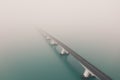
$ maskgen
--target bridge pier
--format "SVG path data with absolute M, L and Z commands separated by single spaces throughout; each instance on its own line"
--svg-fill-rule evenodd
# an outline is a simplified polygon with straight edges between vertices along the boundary
M 94 76 L 95 76 L 92 72 L 82 65 L 84 67 L 85 71 L 83 72 L 83 76 L 84 78 L 88 78 Z
M 85 78 L 89 78 L 91 75 L 87 69 L 86 68 L 83 74 L 83 75 Z
M 48 40 L 52 39 L 48 36 L 46 36 L 46 39 Z
M 62 47 L 61 48 L 61 52 L 60 53 L 61 55 L 68 54 L 70 53 Z
M 57 42 L 53 41 L 55 40 L 50 40 L 50 44 L 53 45 L 57 45 Z

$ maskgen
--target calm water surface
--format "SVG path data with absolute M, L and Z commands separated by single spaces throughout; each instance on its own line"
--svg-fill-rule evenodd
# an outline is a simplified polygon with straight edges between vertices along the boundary
M 0 30 L 1 34 L 0 35 L 1 39 L 0 42 L 1 43 L 0 48 L 1 48 L 0 53 L 0 80 L 81 80 L 81 76 L 84 70 L 81 66 L 77 60 L 76 60 L 71 56 L 60 56 L 59 54 L 59 50 L 58 46 L 57 48 L 50 46 L 40 34 L 38 31 L 33 28 L 13 28 L 11 29 L 6 29 Z M 120 57 L 118 48 L 119 48 L 118 44 L 119 44 L 117 40 L 113 45 L 112 41 L 114 40 L 112 40 L 108 42 L 104 39 L 104 40 L 100 38 L 106 38 L 104 37 L 98 37 L 94 35 L 88 37 L 87 35 L 75 35 L 78 33 L 64 32 L 52 30 L 48 30 L 48 32 L 55 36 L 70 47 L 77 52 L 86 59 L 93 64 L 98 68 L 110 76 L 115 80 L 119 80 L 120 78 L 120 72 L 119 68 L 120 66 L 119 61 Z M 89 79 L 92 80 L 96 80 L 94 79 Z
M 59 53 L 59 47 L 58 49 L 50 47 L 46 41 L 41 36 L 39 32 L 38 32 L 33 28 L 25 28 L 27 29 L 21 28 L 19 28 L 14 29 L 8 29 L 0 30 L 2 31 L 0 32 L 5 34 L 1 34 L 1 39 L 0 41 L 2 45 L 0 46 L 1 48 L 0 55 L 0 66 L 1 64 L 0 71 L 0 80 L 80 80 L 80 77 L 83 71 L 83 69 L 75 59 L 71 56 L 60 56 Z

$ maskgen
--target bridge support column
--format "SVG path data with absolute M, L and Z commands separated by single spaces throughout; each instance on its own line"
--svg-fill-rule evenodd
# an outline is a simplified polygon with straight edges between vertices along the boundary
M 84 66 L 82 65 L 83 66 L 85 70 L 83 74 L 84 79 L 85 78 L 88 78 L 96 75 L 93 74 L 93 73 Z
M 48 36 L 45 37 L 47 38 L 45 39 L 50 40 L 50 37 Z
M 51 39 L 50 44 L 55 45 L 57 45 L 57 41 L 56 43 L 53 39 L 52 41 Z
M 89 71 L 90 70 L 85 69 L 84 74 L 83 72 L 83 76 L 86 78 L 89 78 L 91 75 Z
M 60 53 L 61 55 L 68 54 L 69 54 L 69 52 L 63 48 L 62 49 Z

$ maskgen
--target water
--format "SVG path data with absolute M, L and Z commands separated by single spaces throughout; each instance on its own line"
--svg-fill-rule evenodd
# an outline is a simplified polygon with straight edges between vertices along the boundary
M 82 73 L 83 69 L 79 70 L 82 72 L 79 72 L 73 68 L 74 66 L 70 62 L 74 61 L 74 62 L 76 61 L 69 56 L 67 59 L 67 56 L 60 56 L 58 51 L 55 49 L 49 46 L 47 43 L 36 30 L 32 28 L 28 28 L 24 30 L 23 29 L 25 28 L 18 28 L 20 29 L 15 28 L 17 29 L 6 30 L 8 29 L 1 30 L 3 31 L 7 34 L 1 35 L 1 37 L 4 36 L 1 41 L 1 43 L 5 42 L 4 43 L 1 47 L 1 55 L 0 62 L 1 66 L 0 71 L 0 79 L 3 80 L 80 80 L 80 74 L 77 73 Z
M 59 49 L 49 45 L 49 43 L 45 41 L 45 39 L 41 36 L 39 32 L 33 28 L 29 27 L 21 27 L 17 28 L 6 28 L 1 30 L 1 33 L 4 33 L 0 35 L 1 38 L 0 43 L 1 43 L 0 48 L 1 48 L 0 53 L 1 53 L 0 56 L 0 80 L 81 80 L 81 76 L 84 70 L 77 60 L 75 59 L 71 56 L 63 56 L 59 55 Z M 96 40 L 98 42 L 91 42 L 94 40 L 89 40 L 92 38 L 88 38 L 88 40 L 82 40 L 80 37 L 78 40 L 78 36 L 74 36 L 77 34 L 75 33 L 61 33 L 61 30 L 58 31 L 57 28 L 55 32 L 55 30 L 47 30 L 47 31 L 55 36 L 63 42 L 69 46 L 79 54 L 82 56 L 101 70 L 107 74 L 115 80 L 117 80 L 120 78 L 120 74 L 119 66 L 120 68 L 119 59 L 119 54 L 116 52 L 110 52 L 112 51 L 114 51 L 110 49 L 115 47 L 106 46 L 100 43 Z M 92 80 L 96 80 L 94 79 L 89 79 Z M 115 54 L 113 55 L 112 53 L 113 53 Z

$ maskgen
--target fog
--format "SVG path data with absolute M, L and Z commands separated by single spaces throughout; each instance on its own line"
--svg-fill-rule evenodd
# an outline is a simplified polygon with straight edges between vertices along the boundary
M 9 40 L 12 36 L 15 40 L 15 35 L 16 37 L 16 39 L 20 39 L 22 35 L 28 34 L 32 35 L 31 28 L 34 32 L 34 27 L 38 27 L 43 29 L 51 33 L 53 33 L 56 35 L 60 35 L 64 37 L 68 40 L 71 39 L 71 40 L 74 39 L 74 40 L 70 42 L 73 42 L 73 44 L 77 41 L 81 41 L 89 43 L 95 42 L 98 44 L 99 41 L 103 42 L 104 46 L 105 44 L 108 46 L 117 46 L 117 50 L 119 48 L 120 40 L 120 4 L 119 6 L 120 2 L 119 0 L 1 0 L 0 3 L 0 34 L 1 40 L 4 40 L 0 43 L 4 44 L 6 42 L 2 42 L 4 41 L 9 42 L 6 40 Z M 80 36 L 78 37 L 74 38 L 78 35 Z
M 63 27 L 67 27 L 64 29 L 70 28 L 71 26 L 72 30 L 74 25 L 74 28 L 85 28 L 83 27 L 90 28 L 99 28 L 101 27 L 106 29 L 107 28 L 112 29 L 114 26 L 114 29 L 120 29 L 119 27 L 120 25 L 120 1 L 118 0 L 79 0 L 1 0 L 0 3 L 0 27 L 15 27 L 32 26 L 45 27 L 48 29 L 57 29 Z
M 118 80 L 120 71 L 118 70 L 120 66 L 118 63 L 119 63 L 120 55 L 119 56 L 120 50 L 120 0 L 0 0 L 0 56 L 1 60 L 0 61 L 3 66 L 3 69 L 0 70 L 4 70 L 4 64 L 7 67 L 6 63 L 10 64 L 11 63 L 15 61 L 13 57 L 10 57 L 11 56 L 9 55 L 13 56 L 17 54 L 25 49 L 25 50 L 30 52 L 30 47 L 35 48 L 39 50 L 37 47 L 39 44 L 39 36 L 40 36 L 36 29 L 41 28 L 57 37 L 59 39 L 64 42 L 86 59 L 92 63 L 95 64 L 99 64 L 97 66 L 104 71 L 108 71 L 109 75 L 116 74 L 115 76 Z M 116 69 L 114 72 L 112 72 L 113 68 Z M 9 63 L 10 60 L 14 60 L 10 62 Z M 9 57 L 11 58 L 9 60 L 8 57 Z M 101 65 L 100 64 L 105 64 L 103 65 L 105 66 Z M 102 68 L 105 67 L 104 69 Z

